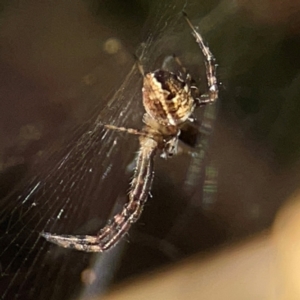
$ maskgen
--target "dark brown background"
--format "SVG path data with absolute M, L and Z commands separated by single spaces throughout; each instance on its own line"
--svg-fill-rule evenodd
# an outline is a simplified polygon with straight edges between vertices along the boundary
M 89 123 L 91 115 L 116 119 L 107 106 L 115 91 L 119 89 L 134 62 L 133 55 L 143 41 L 146 46 L 145 67 L 148 71 L 157 68 L 165 56 L 175 53 L 187 64 L 191 72 L 202 67 L 193 38 L 183 31 L 185 24 L 180 18 L 180 12 L 185 3 L 181 1 L 168 1 L 162 6 L 155 2 L 137 1 L 32 1 L 2 1 L 0 19 L 0 165 L 1 221 L 1 250 L 8 246 L 10 251 L 1 253 L 3 262 L 0 289 L 4 293 L 12 282 L 7 298 L 41 299 L 47 295 L 49 299 L 68 299 L 87 287 L 79 284 L 83 268 L 96 265 L 91 255 L 54 248 L 43 241 L 35 242 L 38 237 L 29 220 L 22 218 L 22 210 L 14 195 L 26 195 L 31 178 L 39 173 L 46 175 L 72 145 L 72 141 L 89 130 L 94 123 Z M 218 76 L 221 83 L 217 117 L 206 164 L 211 162 L 218 172 L 216 192 L 212 206 L 204 207 L 201 201 L 203 182 L 196 185 L 192 196 L 183 193 L 181 183 L 190 164 L 189 158 L 181 157 L 166 161 L 156 160 L 157 170 L 151 199 L 141 219 L 127 238 L 126 251 L 111 265 L 99 270 L 100 274 L 109 273 L 107 281 L 117 282 L 131 276 L 150 271 L 166 263 L 171 263 L 198 252 L 206 253 L 247 237 L 270 226 L 278 209 L 298 185 L 299 179 L 299 80 L 299 17 L 300 3 L 296 1 L 266 1 L 213 1 L 209 2 L 189 1 L 185 9 L 193 23 L 199 26 L 218 62 Z M 113 190 L 102 203 L 100 199 L 104 193 L 99 182 L 102 171 L 100 167 L 92 198 L 64 207 L 68 213 L 66 219 L 53 228 L 61 233 L 72 232 L 89 221 L 86 216 L 106 218 L 117 196 L 125 199 L 131 172 L 126 172 L 125 167 L 133 158 L 138 145 L 134 137 L 121 136 L 124 146 L 116 146 L 110 161 L 115 174 L 110 175 L 104 184 Z M 35 218 L 43 221 L 38 229 L 42 231 L 55 212 L 48 209 L 49 199 L 38 195 L 38 199 L 47 204 Z M 130 100 L 141 88 L 138 74 L 134 76 L 136 85 L 129 83 L 123 101 Z M 129 126 L 140 125 L 133 115 L 135 107 L 142 115 L 141 104 L 133 104 L 127 109 Z M 105 47 L 107 40 L 114 37 L 120 46 L 115 54 L 109 54 Z M 98 149 L 110 149 L 112 140 L 104 146 L 96 138 L 90 156 Z M 26 229 L 15 242 L 14 239 L 22 226 Z M 18 226 L 12 230 L 9 225 L 14 219 Z M 78 169 L 78 183 L 85 173 Z M 27 245 L 26 232 L 32 241 Z M 17 193 L 5 198 L 17 188 Z M 96 230 L 97 224 L 87 228 Z M 14 207 L 20 207 L 20 211 L 13 211 Z M 62 203 L 66 197 L 61 193 Z

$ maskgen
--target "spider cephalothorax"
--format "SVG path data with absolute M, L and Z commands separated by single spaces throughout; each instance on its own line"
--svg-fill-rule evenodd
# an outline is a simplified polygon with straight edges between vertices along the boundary
M 138 67 L 144 78 L 143 85 L 143 102 L 146 112 L 143 118 L 144 126 L 141 131 L 122 127 L 118 127 L 111 125 L 106 125 L 105 128 L 127 132 L 133 134 L 139 135 L 140 149 L 137 156 L 136 167 L 130 189 L 128 200 L 120 213 L 116 214 L 113 218 L 105 227 L 100 230 L 98 235 L 94 236 L 85 235 L 81 236 L 67 235 L 57 235 L 49 233 L 41 233 L 47 240 L 66 248 L 71 248 L 83 251 L 92 252 L 102 252 L 114 246 L 128 231 L 133 223 L 137 221 L 141 214 L 151 188 L 154 173 L 153 168 L 154 158 L 158 150 L 163 158 L 169 157 L 177 153 L 177 145 L 181 127 L 188 122 L 195 108 L 199 106 L 214 102 L 218 96 L 218 88 L 216 79 L 214 58 L 208 47 L 205 45 L 201 36 L 196 30 L 184 12 L 184 17 L 189 25 L 204 56 L 205 60 L 206 72 L 208 87 L 208 93 L 200 95 L 198 89 L 195 85 L 190 75 L 182 65 L 179 59 L 175 57 L 173 58 L 183 70 L 177 74 L 164 70 L 158 70 L 145 74 L 142 66 L 139 62 Z

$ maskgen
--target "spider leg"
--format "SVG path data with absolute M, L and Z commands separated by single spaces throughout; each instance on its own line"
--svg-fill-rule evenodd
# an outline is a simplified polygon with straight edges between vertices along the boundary
M 216 68 L 215 59 L 209 48 L 205 45 L 202 37 L 197 31 L 188 18 L 186 13 L 183 11 L 182 13 L 188 24 L 192 30 L 193 35 L 194 35 L 199 46 L 205 58 L 206 71 L 206 75 L 208 84 L 208 93 L 203 95 L 199 98 L 197 99 L 198 101 L 198 106 L 202 105 L 216 101 L 218 97 L 218 88 L 216 74 Z
M 130 134 L 143 136 L 148 137 L 150 136 L 147 133 L 136 129 L 123 127 L 119 127 L 112 125 L 107 124 L 103 126 L 107 128 L 107 129 L 114 130 L 121 132 L 126 132 Z
M 194 84 L 195 82 L 191 76 L 188 70 L 183 65 L 180 59 L 174 54 L 173 53 L 173 58 L 177 64 L 182 70 L 185 75 L 185 81 L 190 83 Z M 197 87 L 193 85 L 193 86 L 190 87 L 193 88 L 197 90 L 198 92 L 198 88 Z
M 76 236 L 72 235 L 59 235 L 53 234 L 46 232 L 42 232 L 41 235 L 42 236 L 48 241 L 58 245 L 65 248 L 76 249 L 81 251 L 92 252 L 99 252 L 97 242 L 98 237 L 96 236 L 80 235 Z
M 58 235 L 45 232 L 41 234 L 46 240 L 65 248 L 70 248 L 87 252 L 102 252 L 115 246 L 118 242 L 129 230 L 132 224 L 136 222 L 140 216 L 151 188 L 154 173 L 153 172 L 153 164 L 158 144 L 155 140 L 147 137 L 141 137 L 140 140 L 141 147 L 137 159 L 137 165 L 131 185 L 131 189 L 129 193 L 129 199 L 120 213 L 116 214 L 110 222 L 101 230 L 97 236 L 79 235 Z

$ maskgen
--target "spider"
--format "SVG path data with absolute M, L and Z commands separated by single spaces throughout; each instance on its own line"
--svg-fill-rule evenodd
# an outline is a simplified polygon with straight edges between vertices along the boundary
M 133 134 L 139 135 L 140 149 L 136 161 L 136 167 L 130 189 L 128 202 L 124 206 L 121 212 L 117 214 L 99 232 L 96 236 L 84 235 L 58 235 L 45 232 L 40 233 L 46 240 L 65 248 L 70 248 L 88 252 L 102 252 L 111 248 L 116 245 L 129 230 L 132 224 L 138 220 L 141 214 L 151 188 L 152 182 L 154 175 L 153 166 L 155 157 L 158 151 L 163 158 L 171 157 L 177 153 L 178 140 L 181 128 L 188 122 L 193 120 L 192 115 L 195 108 L 204 105 L 215 102 L 218 97 L 218 86 L 216 76 L 216 70 L 215 59 L 210 50 L 204 43 L 203 39 L 189 20 L 185 12 L 183 12 L 183 16 L 187 22 L 202 52 L 205 59 L 206 74 L 208 87 L 208 92 L 204 94 L 200 94 L 198 88 L 194 85 L 194 81 L 191 76 L 183 66 L 178 58 L 174 56 L 175 60 L 183 70 L 183 73 L 179 72 L 177 74 L 161 69 L 145 74 L 142 65 L 138 61 L 138 67 L 143 77 L 143 104 L 146 112 L 143 117 L 144 126 L 141 131 L 134 129 L 105 125 L 106 128 L 125 132 Z

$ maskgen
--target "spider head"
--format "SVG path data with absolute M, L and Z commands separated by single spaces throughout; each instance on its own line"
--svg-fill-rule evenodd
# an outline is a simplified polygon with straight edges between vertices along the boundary
M 190 80 L 187 75 L 185 81 L 181 75 L 177 75 L 171 72 L 159 69 L 144 76 L 143 91 L 143 102 L 145 109 L 150 116 L 162 125 L 166 126 L 171 125 L 176 126 L 186 121 L 192 113 L 195 107 L 195 101 L 191 95 Z

